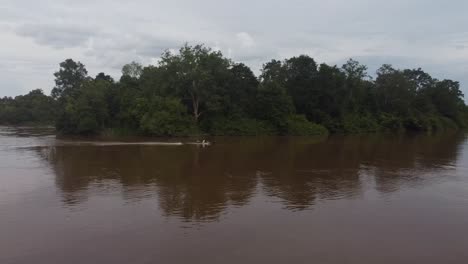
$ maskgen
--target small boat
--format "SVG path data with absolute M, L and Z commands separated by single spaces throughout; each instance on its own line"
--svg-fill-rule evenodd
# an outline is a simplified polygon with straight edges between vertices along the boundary
M 212 144 L 208 141 L 203 140 L 201 143 L 202 146 L 208 146 Z
M 204 140 L 200 141 L 202 142 L 198 141 L 191 143 L 187 143 L 185 144 L 196 145 L 201 146 L 203 147 L 211 145 L 211 142 Z

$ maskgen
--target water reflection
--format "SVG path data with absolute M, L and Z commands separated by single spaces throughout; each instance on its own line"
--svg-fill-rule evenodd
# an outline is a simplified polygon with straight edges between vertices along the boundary
M 336 199 L 353 199 L 370 189 L 382 194 L 392 193 L 406 187 L 414 187 L 434 179 L 433 175 L 442 175 L 453 167 L 464 135 L 455 135 L 431 136 L 386 135 L 362 136 L 336 136 L 326 140 L 318 140 L 282 137 L 260 138 L 215 138 L 216 144 L 207 148 L 192 146 L 56 146 L 36 148 L 38 154 L 50 164 L 56 176 L 56 185 L 61 192 L 64 203 L 68 206 L 79 205 L 91 195 L 119 195 L 127 202 L 137 202 L 143 199 L 156 199 L 164 215 L 180 217 L 187 221 L 214 221 L 230 206 L 242 206 L 248 204 L 254 195 L 262 195 L 283 204 L 286 209 L 295 210 L 313 209 L 317 202 Z

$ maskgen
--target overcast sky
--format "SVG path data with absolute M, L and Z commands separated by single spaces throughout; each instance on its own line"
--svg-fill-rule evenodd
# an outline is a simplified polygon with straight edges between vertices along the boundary
M 53 72 L 57 70 L 60 62 L 69 57 L 84 63 L 92 76 L 103 71 L 119 79 L 121 66 L 133 60 L 146 64 L 154 63 L 164 49 L 176 49 L 186 42 L 192 44 L 203 43 L 220 50 L 235 61 L 246 63 L 257 72 L 262 64 L 272 59 L 282 59 L 301 54 L 308 54 L 319 62 L 340 65 L 349 58 L 353 58 L 369 66 L 371 74 L 383 63 L 389 63 L 400 68 L 422 68 L 439 79 L 448 78 L 460 81 L 464 91 L 468 96 L 468 0 L 298 0 L 169 0 L 134 0 L 0 0 L 0 96 L 12 96 L 25 93 L 32 89 L 41 88 L 48 94 L 54 84 Z

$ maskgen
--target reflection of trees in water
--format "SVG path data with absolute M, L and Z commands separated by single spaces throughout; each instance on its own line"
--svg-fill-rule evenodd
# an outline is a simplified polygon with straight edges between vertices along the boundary
M 71 204 L 78 203 L 94 192 L 101 194 L 107 190 L 115 195 L 116 187 L 127 201 L 156 197 L 162 210 L 168 215 L 176 215 L 188 220 L 207 221 L 215 219 L 229 206 L 244 206 L 258 190 L 262 190 L 266 195 L 278 198 L 288 209 L 299 210 L 308 208 L 319 200 L 351 198 L 359 195 L 364 187 L 362 181 L 362 172 L 363 168 L 374 177 L 377 190 L 381 192 L 391 192 L 407 185 L 425 180 L 425 172 L 442 171 L 445 165 L 455 162 L 462 137 L 452 136 L 415 137 L 399 136 L 355 136 L 353 137 L 334 137 L 327 141 L 312 142 L 306 139 L 278 138 L 249 138 L 239 139 L 219 138 L 217 144 L 204 149 L 193 146 L 165 147 L 143 146 L 115 146 L 109 147 L 87 146 L 67 146 L 50 148 L 48 152 L 41 151 L 41 155 L 49 160 L 56 173 L 56 184 L 62 192 L 66 203 Z
M 389 137 L 385 140 L 380 140 L 372 154 L 371 163 L 374 169 L 373 171 L 376 184 L 376 188 L 379 192 L 386 193 L 392 192 L 398 190 L 403 186 L 415 186 L 420 185 L 425 181 L 434 180 L 433 176 L 444 177 L 443 173 L 448 171 L 447 165 L 454 165 L 457 159 L 462 144 L 465 139 L 464 135 L 460 134 L 441 134 L 443 135 L 425 136 L 418 135 L 412 136 L 397 136 Z
M 252 175 L 244 174 L 244 169 L 231 168 L 229 163 L 232 159 L 227 152 L 188 146 L 178 147 L 121 146 L 115 147 L 74 146 L 52 148 L 48 157 L 56 172 L 56 184 L 63 193 L 65 202 L 74 203 L 79 199 L 83 197 L 83 193 L 95 191 L 101 193 L 102 189 L 93 187 L 108 185 L 100 183 L 113 181 L 120 183 L 123 197 L 127 200 L 133 200 L 150 196 L 157 196 L 161 208 L 169 215 L 178 215 L 188 219 L 194 219 L 201 220 L 218 216 L 228 204 L 241 205 L 247 203 L 257 183 L 253 172 Z M 233 166 L 241 165 L 235 162 Z
M 262 164 L 264 170 L 272 173 L 263 178 L 265 192 L 269 195 L 281 198 L 288 208 L 299 210 L 307 208 L 319 199 L 335 199 L 352 196 L 360 191 L 359 174 L 359 161 L 353 152 L 358 150 L 348 148 L 348 146 L 329 142 L 322 142 L 315 144 L 306 144 L 299 141 L 272 147 L 268 152 L 275 152 L 273 155 L 273 162 L 268 161 Z

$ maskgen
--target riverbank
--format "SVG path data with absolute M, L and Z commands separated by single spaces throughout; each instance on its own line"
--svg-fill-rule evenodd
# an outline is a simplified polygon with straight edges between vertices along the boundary
M 190 46 L 186 43 L 178 52 L 164 53 L 156 65 L 143 66 L 135 62 L 125 65 L 123 73 L 118 81 L 103 73 L 93 77 L 88 75 L 85 65 L 71 59 L 64 60 L 54 75 L 56 84 L 49 95 L 38 89 L 21 96 L 0 98 L 0 123 L 19 124 L 30 122 L 55 123 L 58 133 L 75 135 L 126 134 L 165 137 L 201 135 L 215 135 L 250 136 L 270 135 L 313 136 L 340 133 L 350 134 L 386 131 L 397 132 L 401 130 L 427 132 L 454 130 L 468 127 L 468 109 L 458 82 L 446 79 L 435 78 L 420 69 L 398 69 L 386 64 L 378 69 L 374 79 L 369 77 L 366 66 L 351 59 L 341 66 L 316 63 L 314 59 L 305 54 L 279 61 L 275 60 L 265 63 L 258 77 L 245 64 L 233 62 L 222 54 L 203 45 Z M 75 78 L 69 79 L 71 73 Z

